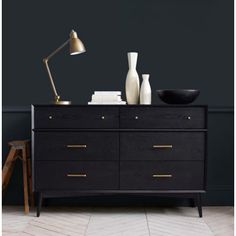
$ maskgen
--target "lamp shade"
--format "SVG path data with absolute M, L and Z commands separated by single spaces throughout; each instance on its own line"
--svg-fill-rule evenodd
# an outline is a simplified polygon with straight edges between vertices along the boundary
M 78 37 L 76 32 L 73 29 L 72 32 L 70 34 L 70 55 L 73 55 L 80 54 L 86 51 L 84 46 L 82 42 Z

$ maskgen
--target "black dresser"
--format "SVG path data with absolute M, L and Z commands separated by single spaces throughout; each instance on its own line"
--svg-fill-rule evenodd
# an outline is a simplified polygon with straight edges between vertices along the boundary
M 34 190 L 38 195 L 38 201 L 37 216 L 39 216 L 43 198 L 87 195 L 92 194 L 150 194 L 155 195 L 184 197 L 193 199 L 198 208 L 199 216 L 202 217 L 201 200 L 201 193 L 205 192 L 206 186 L 207 106 L 166 106 L 144 105 L 131 106 L 103 105 L 71 105 L 67 106 L 45 105 L 32 105 L 32 144 L 33 182 Z

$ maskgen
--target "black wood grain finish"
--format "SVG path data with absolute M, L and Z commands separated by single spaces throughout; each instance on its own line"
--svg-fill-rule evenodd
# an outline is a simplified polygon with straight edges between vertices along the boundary
M 206 128 L 205 117 L 205 107 L 171 107 L 173 108 L 167 107 L 125 107 L 120 109 L 120 127 L 123 128 L 182 128 Z
M 205 140 L 206 136 L 205 132 L 146 132 L 121 132 L 120 135 L 120 156 L 121 160 L 174 160 L 204 160 L 205 144 Z
M 32 109 L 32 123 L 33 173 L 34 191 L 39 193 L 38 213 L 39 217 L 42 199 L 46 197 L 76 196 L 83 194 L 113 194 L 117 193 L 152 194 L 166 194 L 174 196 L 186 194 L 194 198 L 199 198 L 199 194 L 205 192 L 206 181 L 206 155 L 207 127 L 206 106 L 158 106 L 152 105 L 110 106 L 76 106 L 34 105 Z M 202 209 L 200 200 L 197 208 Z
M 66 132 L 60 131 L 62 132 L 35 132 L 35 154 L 34 156 L 35 160 L 60 160 L 67 161 L 74 160 L 78 161 L 83 160 L 87 161 L 100 160 L 119 160 L 119 132 Z
M 135 161 L 124 162 L 122 161 L 120 165 L 120 189 L 143 189 L 170 190 L 168 189 L 177 190 L 193 190 L 195 189 L 200 190 L 204 190 L 204 162 L 200 161 L 188 162 L 190 161 L 156 161 L 158 162 L 151 161 L 147 161 L 133 162 Z
M 88 190 L 95 189 L 93 190 L 106 189 L 119 189 L 119 167 L 118 162 L 85 162 L 69 161 L 65 162 L 59 161 L 39 161 L 35 163 L 35 181 L 37 191 L 50 190 Z
M 77 106 L 79 107 L 71 106 L 60 106 L 48 107 L 46 106 L 40 107 L 34 106 L 34 113 L 33 128 L 37 129 L 38 128 L 62 128 L 60 129 L 67 128 L 118 128 L 119 124 L 118 107 L 109 107 L 87 106 Z

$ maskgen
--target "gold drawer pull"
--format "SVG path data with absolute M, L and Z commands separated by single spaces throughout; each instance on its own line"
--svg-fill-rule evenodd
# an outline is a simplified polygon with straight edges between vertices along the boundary
M 153 148 L 160 148 L 158 149 L 165 148 L 173 148 L 173 145 L 153 145 Z
M 67 148 L 87 148 L 87 145 L 85 144 L 79 144 L 75 145 L 67 145 Z
M 87 175 L 85 174 L 67 174 L 67 177 L 87 177 Z
M 173 176 L 170 174 L 153 174 L 152 177 L 155 178 L 170 178 Z

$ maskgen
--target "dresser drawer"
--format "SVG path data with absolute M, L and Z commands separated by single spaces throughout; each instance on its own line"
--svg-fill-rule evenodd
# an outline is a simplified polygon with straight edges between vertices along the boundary
M 41 106 L 39 107 L 35 106 L 33 110 L 33 129 L 54 128 L 118 128 L 119 124 L 119 111 L 118 107 L 92 106 L 49 106 Z
M 82 160 L 119 160 L 119 134 L 116 132 L 58 132 L 39 132 L 35 131 L 34 134 L 34 148 L 35 152 L 34 157 L 35 160 L 62 160 L 64 161 L 73 160 L 77 161 Z
M 205 132 L 120 132 L 120 148 L 121 160 L 161 160 L 165 161 L 172 160 L 203 160 L 205 155 Z
M 120 127 L 123 128 L 158 128 L 162 129 L 167 128 L 205 128 L 206 124 L 205 123 L 205 107 L 154 107 L 148 106 L 146 107 L 124 107 L 120 108 Z
M 105 189 L 118 189 L 119 181 L 119 171 L 118 173 L 119 166 L 119 162 L 83 162 L 71 161 L 67 162 L 57 161 L 39 161 L 35 163 L 35 181 L 36 191 L 43 190 L 87 190 L 94 189 L 92 190 Z
M 204 162 L 200 161 L 191 162 L 187 161 L 160 161 L 134 162 L 121 162 L 120 169 L 120 189 L 145 190 L 151 189 L 156 190 L 204 190 Z

